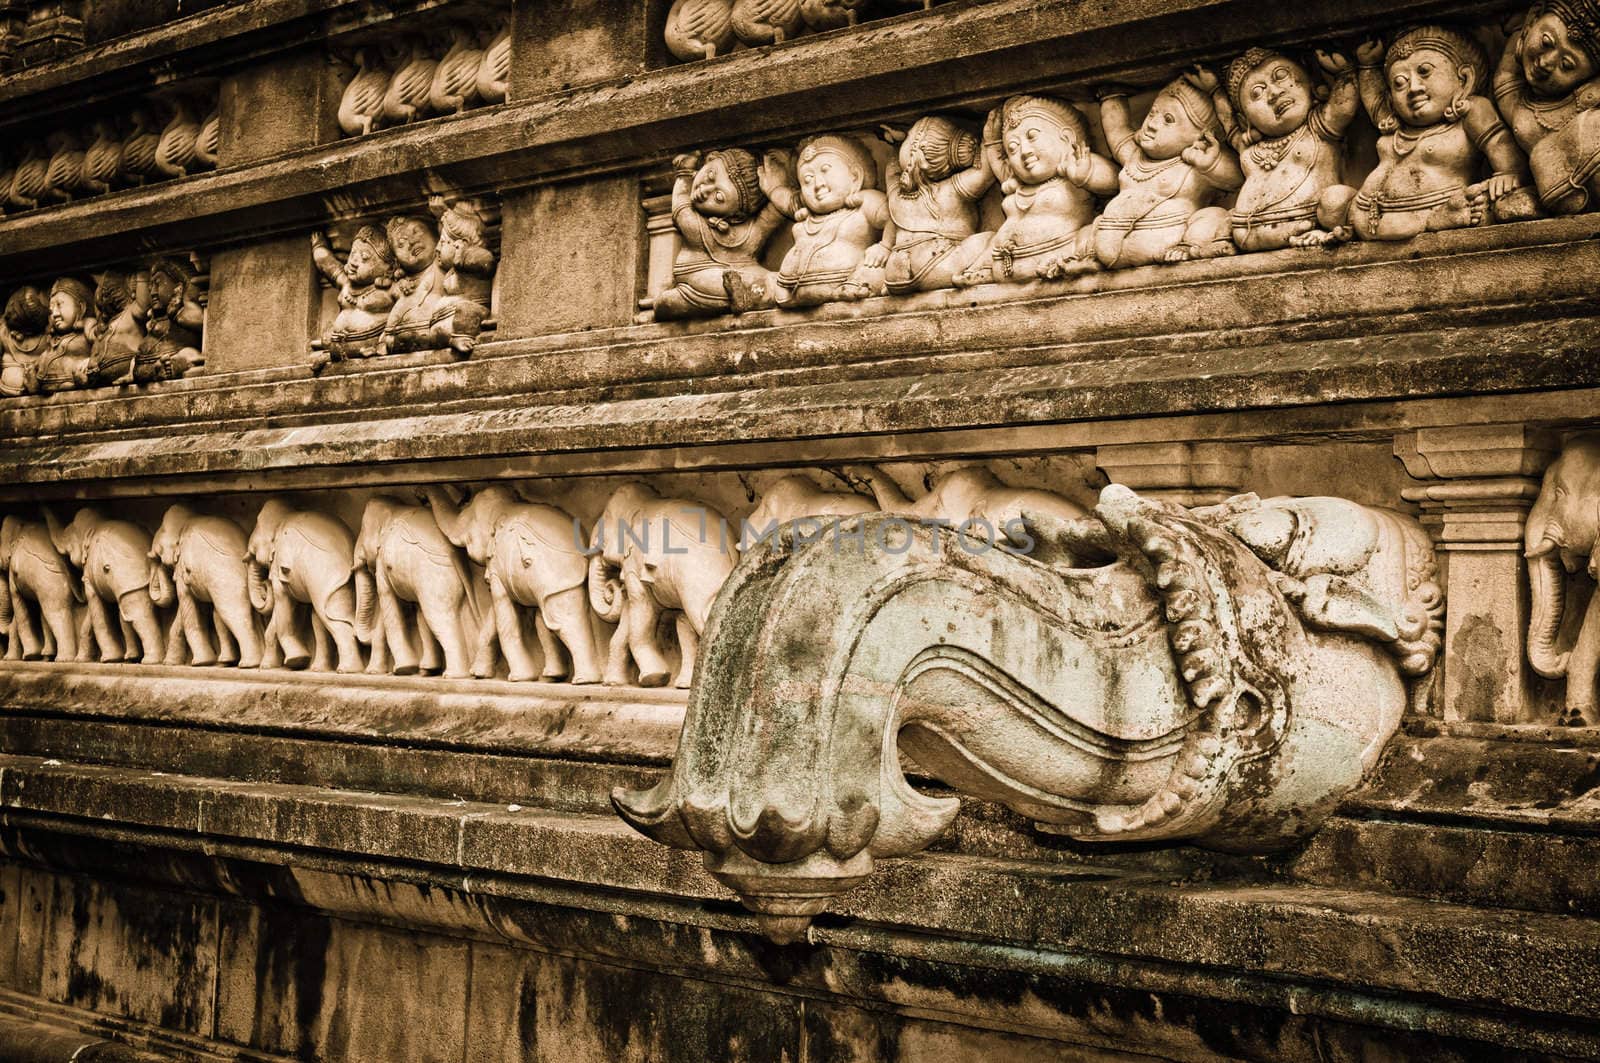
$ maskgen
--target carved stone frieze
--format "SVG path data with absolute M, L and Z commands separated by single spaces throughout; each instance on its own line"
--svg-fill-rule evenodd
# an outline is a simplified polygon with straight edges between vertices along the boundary
M 455 21 L 335 50 L 332 58 L 348 72 L 337 111 L 338 128 L 344 137 L 364 136 L 375 130 L 408 124 L 425 118 L 459 114 L 473 107 L 505 102 L 511 66 L 511 35 L 509 17 L 497 22 Z
M 664 29 L 665 42 L 672 57 L 683 62 L 714 58 L 740 48 L 779 44 L 809 32 L 819 32 L 856 25 L 858 21 L 891 16 L 910 8 L 931 9 L 935 0 L 672 0 Z
M 1023 556 L 1020 550 L 894 517 L 862 516 L 835 524 L 830 536 L 801 541 L 794 524 L 747 553 L 716 606 L 672 775 L 650 791 L 614 793 L 622 817 L 660 842 L 705 853 L 708 868 L 736 891 L 777 939 L 792 940 L 832 897 L 862 881 L 878 858 L 911 854 L 927 846 L 951 823 L 959 801 L 922 794 L 905 783 L 897 750 L 964 794 L 1001 801 L 1055 830 L 1089 842 L 1187 840 L 1223 850 L 1265 851 L 1305 836 L 1368 771 L 1436 663 L 1443 610 L 1430 541 L 1414 520 L 1338 499 L 1237 499 L 1193 511 L 1112 485 L 1091 515 L 1078 518 L 1022 511 L 1029 535 L 1063 558 L 1109 557 L 1087 567 Z

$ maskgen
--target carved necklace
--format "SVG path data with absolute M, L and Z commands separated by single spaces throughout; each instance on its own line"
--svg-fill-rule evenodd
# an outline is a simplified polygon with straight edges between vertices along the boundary
M 1177 166 L 1184 163 L 1181 155 L 1158 162 L 1150 162 L 1142 153 L 1139 157 L 1125 166 L 1124 170 L 1130 178 L 1138 182 L 1148 181 Z
M 1417 134 L 1410 133 L 1403 127 L 1397 127 L 1393 135 L 1393 146 L 1397 156 L 1403 158 L 1414 152 L 1422 142 L 1432 137 L 1451 131 L 1457 126 L 1459 122 L 1440 122 Z
M 1252 162 L 1262 170 L 1270 172 L 1283 162 L 1294 146 L 1302 137 L 1308 126 L 1304 124 L 1290 133 L 1278 138 L 1259 141 L 1250 148 Z

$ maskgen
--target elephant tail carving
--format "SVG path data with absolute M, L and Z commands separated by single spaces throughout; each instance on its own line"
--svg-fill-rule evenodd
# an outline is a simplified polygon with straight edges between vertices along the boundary
M 613 568 L 607 564 L 602 554 L 597 552 L 589 559 L 588 590 L 591 607 L 602 620 L 614 624 L 620 622 L 624 600 L 624 593 L 621 581 Z
M 272 612 L 273 595 L 267 579 L 267 567 L 251 559 L 247 564 L 248 572 L 248 590 L 251 603 L 258 613 L 265 614 Z
M 164 565 L 157 561 L 152 561 L 150 568 L 149 595 L 156 606 L 164 608 L 171 606 L 175 600 L 175 589 Z

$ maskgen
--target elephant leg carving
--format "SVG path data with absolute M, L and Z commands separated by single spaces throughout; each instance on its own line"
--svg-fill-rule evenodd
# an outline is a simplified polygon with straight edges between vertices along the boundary
M 699 636 L 689 617 L 680 613 L 675 617 L 675 629 L 680 647 L 681 659 L 680 666 L 674 681 L 674 686 L 680 689 L 687 689 L 692 685 L 695 663 L 698 652 Z
M 260 665 L 263 652 L 262 640 L 258 632 L 257 625 L 247 598 L 242 598 L 233 602 L 214 604 L 214 613 L 219 622 L 219 633 L 225 626 L 237 648 L 236 664 L 243 669 L 253 669 Z
M 275 598 L 274 619 L 284 664 L 287 668 L 296 670 L 306 668 L 310 662 L 311 657 L 299 630 L 299 611 L 286 586 L 281 580 L 275 580 L 273 585 Z
M 629 684 L 629 663 L 631 659 L 629 644 L 629 629 L 625 616 L 617 627 L 609 642 L 604 684 L 613 686 Z
M 131 628 L 136 635 L 143 651 L 141 661 L 145 664 L 159 664 L 164 657 L 162 632 L 156 616 L 154 606 L 145 590 L 142 588 L 129 594 L 119 601 L 125 629 Z
M 113 632 L 111 621 L 105 603 L 91 587 L 87 598 L 88 610 L 101 662 L 107 663 L 122 660 L 123 648 L 120 636 Z
M 275 609 L 269 616 L 265 630 L 259 667 L 266 669 L 275 669 L 281 666 L 282 662 L 279 629 L 279 618 Z
M 186 631 L 187 613 L 181 598 L 179 604 L 167 629 L 166 638 L 166 650 L 163 663 L 168 666 L 182 666 L 189 663 L 190 644 Z
M 531 681 L 536 677 L 537 671 L 527 644 L 518 607 L 498 577 L 491 575 L 490 584 L 494 614 L 494 629 L 498 632 L 501 649 L 506 658 L 509 671 L 508 678 L 512 681 Z
M 78 651 L 77 623 L 70 601 L 41 603 L 43 621 L 45 652 L 50 659 L 61 660 L 71 660 L 76 658 Z
M 73 660 L 85 663 L 92 661 L 97 650 L 104 652 L 97 644 L 99 633 L 95 626 L 93 609 L 86 604 L 77 617 L 76 626 L 78 648 Z
M 123 648 L 122 659 L 126 661 L 136 661 L 141 657 L 142 646 L 136 629 L 127 617 L 122 615 L 118 610 L 117 619 L 120 630 L 120 637 Z
M 1600 714 L 1596 705 L 1596 681 L 1600 666 L 1600 589 L 1589 600 L 1578 637 L 1572 651 L 1568 672 L 1565 705 L 1561 723 L 1570 726 L 1593 726 L 1600 723 Z
M 359 674 L 364 670 L 363 658 L 359 639 L 352 624 L 348 621 L 327 619 L 324 623 L 334 642 L 337 658 L 337 672 L 343 674 Z M 375 656 L 384 644 L 380 631 L 374 634 L 373 646 Z
M 549 628 L 561 639 L 570 657 L 572 666 L 570 681 L 574 684 L 592 684 L 602 681 L 602 664 L 584 588 L 580 586 L 549 596 L 541 606 L 541 614 Z
M 659 645 L 657 633 L 661 610 L 653 596 L 638 577 L 630 574 L 625 579 L 626 600 L 621 629 L 628 632 L 627 644 L 639 671 L 639 685 L 646 687 L 657 687 L 666 685 L 670 677 L 669 664 Z
M 13 595 L 14 607 L 13 621 L 7 655 L 9 659 L 39 660 L 44 652 L 40 638 L 35 632 L 32 619 L 20 596 Z
M 416 627 L 420 652 L 418 669 L 422 674 L 435 675 L 446 669 L 447 658 L 440 654 L 439 649 L 441 644 L 434 625 L 429 622 L 428 611 L 419 604 L 416 610 Z
M 323 619 L 313 611 L 312 617 L 313 653 L 309 670 L 319 672 L 327 672 L 333 670 L 333 649 L 329 631 Z
M 376 573 L 376 583 L 383 629 L 394 664 L 393 673 L 397 675 L 415 675 L 419 669 L 419 661 L 417 652 L 413 645 L 410 632 L 406 630 L 406 618 L 385 570 L 380 566 Z
M 180 584 L 178 589 L 179 603 L 179 614 L 183 621 L 185 635 L 191 650 L 194 664 L 198 666 L 209 666 L 216 663 L 217 655 L 206 632 L 203 621 L 201 604 L 187 589 Z
M 544 661 L 540 676 L 541 681 L 558 682 L 566 678 L 568 671 L 563 649 L 551 631 L 541 610 L 535 614 L 534 618 L 536 634 L 540 643 Z
M 235 666 L 239 659 L 239 646 L 227 624 L 225 623 L 220 610 L 213 605 L 210 610 L 211 627 L 216 640 L 217 650 L 217 663 L 224 666 Z

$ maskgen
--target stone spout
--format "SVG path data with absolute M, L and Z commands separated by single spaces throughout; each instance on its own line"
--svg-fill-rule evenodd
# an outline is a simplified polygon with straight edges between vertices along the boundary
M 1087 569 L 1044 564 L 1013 551 L 881 514 L 850 518 L 833 537 L 798 545 L 792 527 L 750 552 L 730 578 L 713 612 L 673 771 L 653 790 L 612 794 L 616 810 L 633 826 L 663 844 L 703 851 L 708 868 L 742 897 L 774 937 L 792 939 L 837 896 L 862 881 L 880 858 L 912 855 L 931 844 L 952 822 L 960 801 L 921 793 L 902 774 L 899 753 L 962 794 L 1001 802 L 1060 833 L 1096 842 L 1180 840 L 1232 851 L 1270 851 L 1312 831 L 1375 762 L 1407 703 L 1407 681 L 1382 633 L 1400 625 L 1373 622 L 1373 609 L 1402 613 L 1408 601 L 1371 584 L 1347 592 L 1364 603 L 1358 630 L 1338 630 L 1327 614 L 1308 624 L 1278 586 L 1284 577 L 1217 521 L 1112 485 L 1091 517 L 1040 529 L 1040 538 L 1081 539 L 1084 554 L 1111 549 L 1117 560 Z

